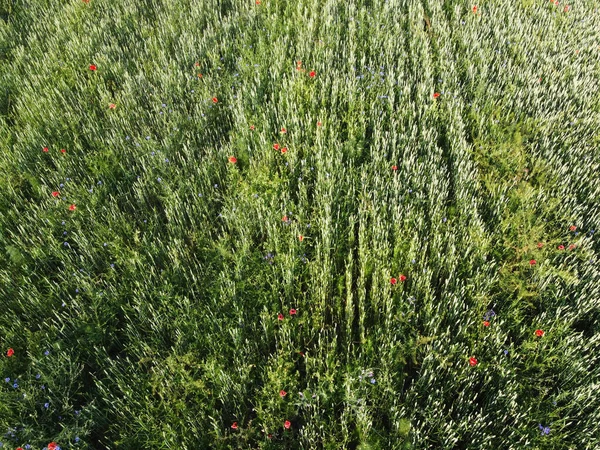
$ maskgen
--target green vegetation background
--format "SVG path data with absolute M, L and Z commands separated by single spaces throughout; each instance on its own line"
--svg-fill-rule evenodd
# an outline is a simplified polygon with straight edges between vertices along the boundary
M 373 449 L 597 449 L 600 445 L 599 241 L 593 236 L 600 220 L 600 16 L 593 2 L 486 1 L 476 6 L 464 1 L 348 1 L 92 0 L 1 0 L 0 5 L 0 399 L 0 440 L 7 449 L 28 443 L 36 450 L 54 440 L 63 449 L 344 448 Z M 495 313 L 487 328 L 481 322 L 491 308 Z M 402 274 L 408 278 L 394 286 L 389 280 Z M 289 150 L 284 154 L 273 149 L 275 142 Z

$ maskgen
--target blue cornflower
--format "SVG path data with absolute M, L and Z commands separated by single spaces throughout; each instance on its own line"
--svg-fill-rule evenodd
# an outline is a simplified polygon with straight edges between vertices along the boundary
M 161 182 L 163 180 L 159 177 L 157 178 L 158 182 Z
M 377 381 L 373 378 L 370 380 L 371 384 L 375 384 L 376 382 Z
M 543 427 L 540 423 L 539 426 L 540 431 L 541 429 L 541 434 L 544 435 L 548 435 L 550 432 L 550 427 L 544 426 Z
M 23 447 L 27 450 L 31 449 L 31 445 L 29 444 L 27 444 Z
M 504 350 L 504 354 L 507 355 L 508 355 L 508 350 Z
M 80 439 L 79 437 L 75 437 L 74 441 L 77 443 L 81 440 Z
M 6 379 L 5 377 L 5 382 L 8 383 L 10 382 L 10 378 L 8 376 Z
M 38 379 L 40 379 L 41 375 L 42 374 L 37 373 L 39 374 L 36 374 L 35 378 Z
M 491 318 L 496 316 L 496 313 L 492 310 L 488 310 L 484 315 L 484 320 L 489 320 Z
M 49 353 L 49 350 L 46 350 L 44 353 L 44 355 L 47 355 L 45 356 L 49 355 L 50 351 Z M 76 293 L 77 292 L 80 290 L 76 289 Z
M 44 405 L 44 408 L 48 409 L 47 408 L 49 407 L 49 403 L 47 401 Z
M 15 382 L 13 385 L 13 388 L 16 388 L 14 389 L 18 388 L 18 383 Z

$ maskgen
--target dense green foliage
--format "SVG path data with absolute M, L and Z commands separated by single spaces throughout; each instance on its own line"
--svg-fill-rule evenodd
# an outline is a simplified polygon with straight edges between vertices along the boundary
M 5 448 L 43 449 L 53 440 L 63 449 L 525 449 L 596 449 L 600 447 L 600 291 L 599 242 L 594 233 L 600 222 L 600 14 L 593 2 L 555 3 L 544 0 L 488 1 L 476 5 L 460 0 L 293 0 L 137 0 L 0 0 L 0 440 Z

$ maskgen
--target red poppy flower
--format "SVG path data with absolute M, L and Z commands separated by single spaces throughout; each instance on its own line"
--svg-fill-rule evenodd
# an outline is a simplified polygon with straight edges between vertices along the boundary
M 393 165 L 392 168 L 393 171 L 397 171 L 397 166 L 395 165 Z
M 261 3 L 260 0 L 256 0 L 255 4 L 258 5 L 262 4 Z
M 437 92 L 433 94 L 433 98 L 436 99 L 440 96 L 440 93 L 437 93 Z
M 252 124 L 250 127 L 251 130 L 254 130 L 255 128 L 254 124 L 253 126 Z
M 281 133 L 285 133 L 288 131 L 284 128 L 281 128 Z
M 112 103 L 109 104 L 109 109 L 113 109 L 113 111 L 116 107 L 116 104 Z
M 484 321 L 483 324 L 486 328 L 487 327 L 490 325 L 490 322 L 488 321 Z
M 283 314 L 279 313 L 278 315 L 278 319 L 279 321 L 283 321 L 284 319 L 284 318 Z
M 65 149 L 61 149 L 61 153 L 64 153 L 62 154 L 66 153 L 66 150 Z
M 282 218 L 282 221 L 287 222 L 288 220 L 287 214 L 286 216 L 285 214 Z
M 279 150 L 280 147 L 278 143 L 277 143 L 273 145 L 273 147 L 275 150 Z
M 48 450 L 55 450 L 58 446 L 58 444 L 54 442 L 52 442 L 47 445 Z
M 234 422 L 231 426 L 232 429 L 236 430 L 238 427 L 237 422 Z
M 540 329 L 537 329 L 535 332 L 536 336 L 541 337 L 544 335 L 544 331 Z
M 297 68 L 300 68 L 302 64 L 302 61 L 297 61 L 296 64 L 297 64 Z
M 543 247 L 543 243 L 538 243 L 537 246 L 538 248 L 542 248 Z
M 311 71 L 309 74 L 310 77 L 313 78 L 314 78 L 316 74 L 315 71 Z
M 195 65 L 195 67 L 199 67 L 200 66 L 199 62 L 196 62 Z
M 318 125 L 319 127 L 323 125 L 322 124 L 319 120 L 317 123 L 317 127 Z
M 57 197 L 61 194 L 57 191 L 53 191 L 55 192 L 52 192 L 53 197 Z
M 570 227 L 570 231 L 574 231 L 578 228 L 577 227 L 573 225 L 571 226 Z
M 304 357 L 305 356 L 304 352 L 300 352 L 302 351 L 298 352 L 300 355 Z
M 395 285 L 397 283 L 397 279 L 393 277 L 390 279 L 390 283 L 393 285 Z
M 217 103 L 218 101 L 219 100 L 215 97 L 212 98 L 213 103 Z
M 529 261 L 530 265 L 534 265 L 536 264 L 536 260 L 533 259 Z
M 477 6 L 473 6 L 472 10 L 473 10 L 474 13 L 476 13 L 478 8 Z
M 92 64 L 92 65 L 89 66 L 89 70 L 94 71 L 96 71 L 97 67 L 96 66 Z
M 399 278 L 401 282 L 404 282 L 405 281 L 407 277 L 406 276 L 401 274 Z
M 72 204 L 69 206 L 69 210 L 72 211 L 74 211 L 76 209 L 76 205 Z
M 283 147 L 281 150 L 282 155 L 283 154 L 287 153 L 288 150 L 287 147 Z
M 286 396 L 287 392 L 283 390 L 280 390 L 279 394 L 282 398 Z
M 569 244 L 569 250 L 572 250 L 576 247 L 575 244 L 571 244 L 570 246 Z
M 14 355 L 14 350 L 11 348 L 10 347 L 7 351 L 7 356 L 10 357 Z
M 23 448 L 21 447 L 19 447 L 15 450 L 23 450 Z
M 197 77 L 198 75 L 198 78 L 203 78 L 203 75 L 200 73 L 198 73 Z
M 292 308 L 291 310 L 290 308 L 289 314 L 292 315 L 296 315 L 296 311 L 297 313 L 296 309 Z
M 469 359 L 469 363 L 471 366 L 475 366 L 478 362 L 478 360 L 476 358 L 472 357 Z
M 302 235 L 299 235 L 298 238 L 300 242 L 302 242 L 304 238 Z
M 286 420 L 284 424 L 284 427 L 287 429 L 289 429 L 291 425 L 291 422 L 287 420 Z
M 88 4 L 89 2 L 89 0 L 83 0 L 83 3 Z
M 43 150 L 43 152 L 47 153 L 49 150 L 47 147 L 44 147 Z
M 562 244 L 558 246 L 559 251 L 560 250 L 564 250 L 565 246 L 564 248 L 564 244 L 563 246 Z
M 238 161 L 237 160 L 234 156 L 230 156 L 228 159 L 229 162 L 234 164 Z
M 564 8 L 564 12 L 568 12 L 570 7 L 568 6 L 570 5 L 566 5 Z

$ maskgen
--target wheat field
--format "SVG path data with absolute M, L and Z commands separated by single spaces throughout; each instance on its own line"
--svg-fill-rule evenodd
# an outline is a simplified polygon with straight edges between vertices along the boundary
M 0 448 L 13 450 L 120 449 L 502 449 L 600 449 L 600 243 L 595 233 L 600 224 L 600 19 L 596 1 L 488 0 L 472 3 L 462 0 L 0 0 Z

